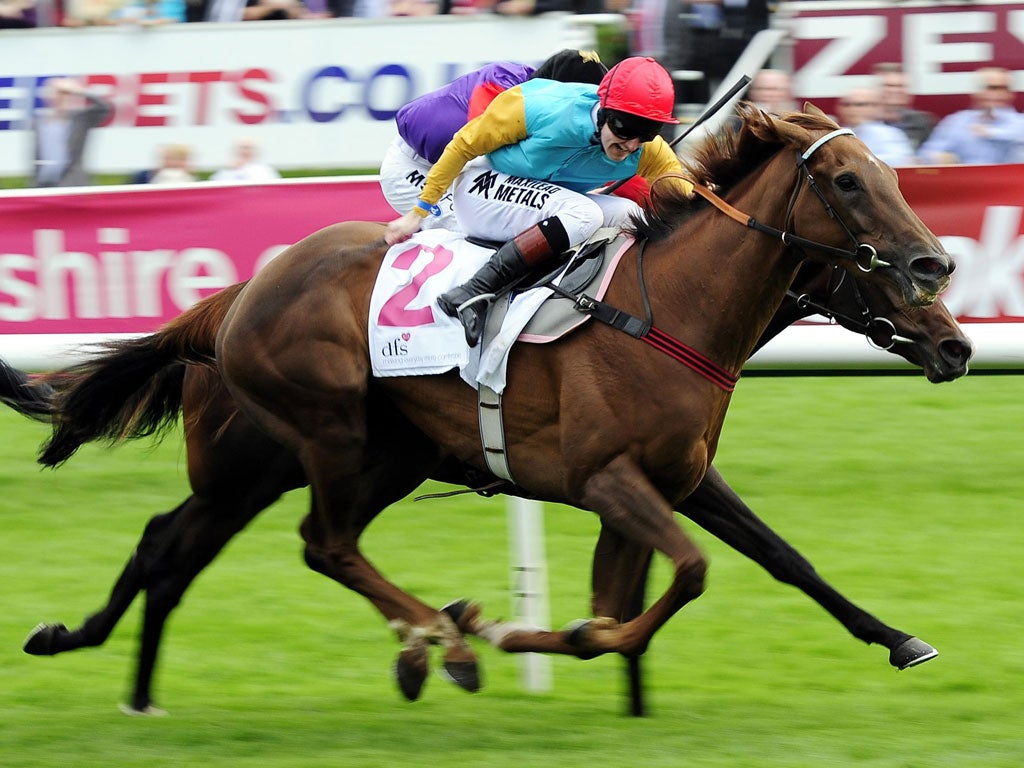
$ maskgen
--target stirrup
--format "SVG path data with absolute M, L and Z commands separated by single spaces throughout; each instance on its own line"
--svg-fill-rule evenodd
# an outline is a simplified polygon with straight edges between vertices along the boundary
M 456 312 L 460 315 L 467 308 L 480 301 L 484 301 L 489 304 L 498 295 L 494 293 L 482 293 L 468 299 L 456 307 Z

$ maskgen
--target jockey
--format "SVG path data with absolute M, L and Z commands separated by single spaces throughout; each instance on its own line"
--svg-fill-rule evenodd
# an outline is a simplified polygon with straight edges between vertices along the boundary
M 398 134 L 387 150 L 380 169 L 381 188 L 388 203 L 399 213 L 407 212 L 419 198 L 426 176 L 456 132 L 472 118 L 482 113 L 498 93 L 535 77 L 560 81 L 598 84 L 607 71 L 596 52 L 565 49 L 548 58 L 535 70 L 527 65 L 504 61 L 493 63 L 458 78 L 446 86 L 418 97 L 401 108 L 396 115 Z M 452 198 L 449 190 L 437 201 L 443 213 L 423 222 L 423 227 L 442 227 L 457 229 L 458 225 L 452 212 Z
M 673 82 L 667 71 L 651 57 L 630 57 L 611 68 L 598 86 L 533 79 L 500 93 L 481 115 L 457 132 L 427 176 L 422 193 L 411 211 L 389 223 L 384 237 L 389 245 L 403 241 L 419 230 L 425 217 L 438 212 L 437 202 L 454 182 L 455 211 L 462 232 L 474 236 L 507 241 L 468 282 L 441 295 L 437 304 L 446 313 L 463 321 L 469 346 L 477 345 L 488 305 L 495 294 L 535 266 L 588 239 L 600 226 L 629 226 L 631 216 L 642 216 L 642 207 L 627 199 L 593 193 L 605 183 L 638 175 L 650 183 L 664 174 L 683 171 L 680 160 L 658 133 L 666 123 L 675 123 Z M 674 181 L 689 196 L 694 186 L 682 178 Z

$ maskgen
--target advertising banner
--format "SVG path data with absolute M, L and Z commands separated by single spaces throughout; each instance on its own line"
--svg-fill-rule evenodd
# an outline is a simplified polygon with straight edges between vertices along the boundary
M 108 122 L 91 133 L 85 164 L 95 173 L 128 173 L 152 167 L 161 143 L 186 143 L 194 150 L 196 168 L 209 171 L 227 164 L 234 140 L 249 135 L 262 146 L 264 160 L 281 169 L 348 168 L 376 170 L 394 133 L 394 113 L 406 102 L 484 64 L 504 59 L 537 64 L 563 47 L 594 48 L 594 28 L 570 13 L 518 19 L 481 13 L 479 17 L 438 16 L 379 19 L 293 20 L 286 23 L 186 24 L 145 27 L 134 26 L 0 30 L 0 176 L 27 176 L 32 161 L 30 126 L 44 80 L 55 75 L 80 77 L 93 91 L 112 100 L 114 111 Z
M 286 246 L 327 225 L 344 220 L 388 221 L 397 216 L 385 202 L 375 177 L 291 180 L 261 185 L 226 185 L 207 182 L 173 188 L 154 186 L 111 187 L 85 191 L 37 191 L 0 193 L 0 355 L 16 365 L 42 365 L 52 360 L 53 349 L 94 337 L 151 332 L 202 298 L 226 286 L 248 278 Z M 959 263 L 943 298 L 978 345 L 978 365 L 1024 365 L 1024 195 L 1018 182 L 1024 166 L 953 166 L 900 169 L 900 181 L 905 197 Z M 837 361 L 858 364 L 892 364 L 896 358 L 868 347 L 864 339 L 837 328 L 811 322 L 786 333 L 759 353 L 756 363 L 821 364 Z M 787 347 L 795 336 L 811 339 Z
M 802 100 L 810 100 L 829 113 L 835 113 L 835 100 L 852 89 L 872 86 L 872 65 L 883 62 L 902 63 L 908 75 L 908 90 L 915 95 L 914 107 L 942 116 L 970 106 L 970 94 L 978 88 L 972 72 L 988 64 L 1004 67 L 1015 73 L 1015 91 L 1024 91 L 1024 2 L 947 2 L 931 0 L 900 2 L 850 2 L 846 0 L 826 0 L 819 2 L 782 3 L 774 20 L 788 31 L 794 76 L 794 93 Z M 1018 96 L 1017 109 L 1024 109 L 1024 96 Z

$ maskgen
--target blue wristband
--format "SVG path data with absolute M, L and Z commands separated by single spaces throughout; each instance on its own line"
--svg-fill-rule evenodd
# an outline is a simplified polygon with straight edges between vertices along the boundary
M 416 207 L 429 213 L 435 216 L 441 216 L 442 212 L 439 206 L 435 204 L 433 205 L 429 204 L 422 200 L 417 200 Z

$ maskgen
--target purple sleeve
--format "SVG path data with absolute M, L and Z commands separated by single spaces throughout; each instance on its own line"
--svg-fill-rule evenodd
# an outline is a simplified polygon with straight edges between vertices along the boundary
M 504 90 L 528 80 L 533 71 L 533 67 L 509 62 L 496 62 L 462 76 L 443 87 L 415 99 L 401 108 L 395 118 L 399 134 L 417 153 L 432 163 L 436 162 L 456 132 L 466 124 L 470 97 L 476 87 L 482 83 L 491 82 L 498 84 Z

